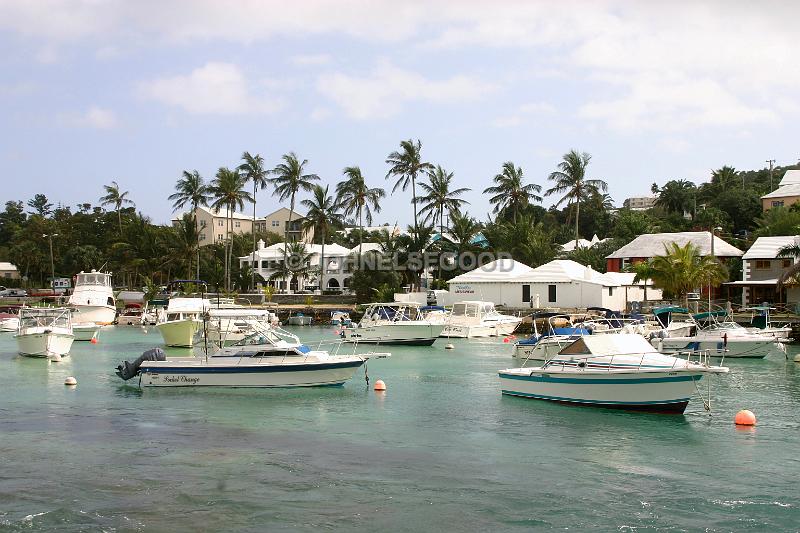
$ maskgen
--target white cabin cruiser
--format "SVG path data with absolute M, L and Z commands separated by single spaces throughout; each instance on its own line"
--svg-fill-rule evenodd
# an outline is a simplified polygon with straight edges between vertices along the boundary
M 622 409 L 683 414 L 692 395 L 698 391 L 697 383 L 704 375 L 727 373 L 729 368 L 709 365 L 706 357 L 699 356 L 694 360 L 677 358 L 659 353 L 639 334 L 584 335 L 577 339 L 540 367 L 513 368 L 499 371 L 502 394 L 572 404 Z
M 749 311 L 753 312 L 750 324 L 752 325 L 746 329 L 752 333 L 760 334 L 766 336 L 775 338 L 780 341 L 785 343 L 791 341 L 792 329 L 789 325 L 780 326 L 776 325 L 772 322 L 770 312 L 776 309 L 768 306 L 754 306 L 742 309 L 742 311 Z
M 117 375 L 127 380 L 140 375 L 140 386 L 178 387 L 197 386 L 253 387 L 301 387 L 343 385 L 370 357 L 386 357 L 390 354 L 380 353 L 341 355 L 332 355 L 328 351 L 314 350 L 299 342 L 298 338 L 289 332 L 259 322 L 253 333 L 235 345 L 206 356 L 166 358 L 160 349 L 151 350 L 133 362 L 125 362 L 117 367 Z
M 433 344 L 442 332 L 445 324 L 435 324 L 425 319 L 422 313 L 420 304 L 412 302 L 395 302 L 391 303 L 375 303 L 368 306 L 361 320 L 356 327 L 344 328 L 341 334 L 342 338 L 348 342 L 393 345 L 408 345 L 429 346 Z
M 73 318 L 75 322 L 91 322 L 103 325 L 108 325 L 114 322 L 116 315 L 116 304 L 112 288 L 110 273 L 93 271 L 86 273 L 82 271 L 75 276 L 75 288 L 68 301 L 68 305 L 73 309 Z
M 155 325 L 161 333 L 166 345 L 172 347 L 192 347 L 195 343 L 195 338 L 203 326 L 203 316 L 210 308 L 210 303 L 208 299 L 199 297 L 174 297 L 169 300 L 166 312 L 161 315 L 161 320 Z
M 462 301 L 454 304 L 447 322 L 440 336 L 466 338 L 502 336 L 511 335 L 523 320 L 519 317 L 504 315 L 496 311 L 493 302 L 477 301 Z
M 19 326 L 19 313 L 21 306 L 17 305 L 5 306 L 0 309 L 0 332 L 16 332 Z
M 71 310 L 67 308 L 49 308 L 25 307 L 20 310 L 18 331 L 14 336 L 18 345 L 18 350 L 21 355 L 33 357 L 47 357 L 57 360 L 69 353 L 74 339 L 71 317 Z
M 652 345 L 662 352 L 669 353 L 693 351 L 707 352 L 715 356 L 738 358 L 763 358 L 770 355 L 779 355 L 786 358 L 786 348 L 784 344 L 774 337 L 750 332 L 745 328 L 731 321 L 716 321 L 728 314 L 724 311 L 712 311 L 691 315 L 690 320 L 696 325 L 689 335 L 675 335 L 668 330 L 659 335 L 654 335 L 651 341 Z

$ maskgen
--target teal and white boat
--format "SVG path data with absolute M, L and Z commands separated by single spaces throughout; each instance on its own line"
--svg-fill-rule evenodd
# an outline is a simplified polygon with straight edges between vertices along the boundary
M 704 375 L 728 373 L 728 367 L 710 366 L 705 356 L 683 359 L 659 353 L 639 334 L 616 334 L 582 336 L 561 350 L 559 354 L 538 367 L 511 368 L 499 371 L 502 394 L 571 404 L 623 409 L 673 413 L 683 413 L 692 395 L 698 391 L 698 382 Z

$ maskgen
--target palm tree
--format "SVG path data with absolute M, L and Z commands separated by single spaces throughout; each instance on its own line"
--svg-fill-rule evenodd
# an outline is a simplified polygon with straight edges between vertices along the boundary
M 723 191 L 733 187 L 738 181 L 738 175 L 736 170 L 734 167 L 724 166 L 719 169 L 712 171 L 711 183 L 718 186 Z
M 522 167 L 516 167 L 513 162 L 509 161 L 503 164 L 501 173 L 492 178 L 495 185 L 484 190 L 484 194 L 492 194 L 489 200 L 494 206 L 494 213 L 510 210 L 513 215 L 513 223 L 517 222 L 518 213 L 533 201 L 539 202 L 543 199 L 535 193 L 541 192 L 541 186 L 534 184 L 525 184 Z
M 664 245 L 665 251 L 664 255 L 654 257 L 651 262 L 651 278 L 655 286 L 674 296 L 683 297 L 684 301 L 684 306 L 688 308 L 688 293 L 703 285 L 719 283 L 727 279 L 727 269 L 714 257 L 700 255 L 697 247 L 689 243 L 682 247 L 676 243 L 672 242 Z
M 434 225 L 438 214 L 440 232 L 440 236 L 444 229 L 444 216 L 445 210 L 452 217 L 455 212 L 459 212 L 461 207 L 469 202 L 457 197 L 472 189 L 464 188 L 449 190 L 454 174 L 437 165 L 435 169 L 428 174 L 430 183 L 421 182 L 420 187 L 425 196 L 421 196 L 419 200 L 423 207 L 419 212 L 419 215 L 432 216 Z
M 654 269 L 651 260 L 645 260 L 628 265 L 625 271 L 629 272 L 636 273 L 632 283 L 636 284 L 641 282 L 644 283 L 644 301 L 647 302 L 647 288 L 648 282 L 654 277 Z
M 230 290 L 231 275 L 231 264 L 232 249 L 231 233 L 233 226 L 233 214 L 237 209 L 242 210 L 245 202 L 252 202 L 253 200 L 249 192 L 244 189 L 247 179 L 237 171 L 222 166 L 217 173 L 209 188 L 209 192 L 213 199 L 211 207 L 218 211 L 221 207 L 226 207 L 226 239 L 225 262 L 225 275 L 224 282 L 226 290 Z
M 780 248 L 777 254 L 777 258 L 792 258 L 792 265 L 785 270 L 778 279 L 778 289 L 785 285 L 796 285 L 798 281 L 797 276 L 800 271 L 800 264 L 797 260 L 800 256 L 800 244 L 796 243 L 786 245 Z
M 274 176 L 267 181 L 274 187 L 273 195 L 277 195 L 280 201 L 290 200 L 290 213 L 289 220 L 285 228 L 284 240 L 288 245 L 288 232 L 293 218 L 296 194 L 300 191 L 310 191 L 312 187 L 312 182 L 321 179 L 315 174 L 304 174 L 308 160 L 300 161 L 294 151 L 282 156 L 282 162 L 269 172 Z M 284 246 L 284 264 L 287 259 L 287 246 Z M 289 279 L 286 279 L 286 288 L 288 292 Z
M 334 199 L 328 195 L 329 186 L 325 185 L 324 189 L 321 185 L 315 184 L 312 189 L 312 199 L 308 199 L 302 200 L 301 204 L 307 208 L 308 212 L 303 222 L 303 229 L 314 229 L 315 234 L 321 234 L 320 275 L 320 290 L 325 290 L 324 280 L 324 276 L 326 268 L 324 252 L 327 236 L 332 226 L 341 223 L 342 217 L 338 212 L 338 206 Z
M 244 152 L 242 156 L 243 163 L 238 168 L 239 172 L 243 174 L 245 178 L 253 184 L 253 216 L 252 229 L 253 251 L 253 264 L 256 260 L 256 198 L 257 190 L 266 188 L 268 183 L 267 176 L 267 172 L 264 166 L 264 159 L 258 154 L 252 155 L 248 152 Z M 251 268 L 251 288 L 255 287 L 255 268 Z
M 315 270 L 310 265 L 312 254 L 306 251 L 305 243 L 299 242 L 286 243 L 281 251 L 286 259 L 278 265 L 277 270 L 269 278 L 270 282 L 281 279 L 289 280 L 293 277 L 297 277 L 299 283 L 300 278 L 310 275 Z M 287 291 L 289 287 L 289 283 L 287 281 Z
M 368 188 L 359 166 L 352 166 L 342 169 L 346 180 L 338 183 L 336 187 L 337 201 L 345 216 L 357 215 L 359 223 L 359 256 L 360 258 L 363 241 L 363 219 L 365 214 L 368 226 L 372 224 L 372 210 L 379 213 L 381 209 L 379 201 L 386 196 L 383 188 Z
M 405 192 L 410 182 L 412 189 L 412 202 L 414 213 L 414 229 L 416 234 L 418 231 L 418 220 L 416 186 L 416 179 L 422 173 L 433 170 L 433 165 L 427 162 L 422 161 L 421 156 L 421 143 L 418 139 L 416 142 L 409 140 L 401 141 L 400 146 L 401 150 L 390 153 L 385 162 L 391 166 L 386 176 L 386 180 L 394 176 L 398 178 L 392 190 L 392 195 L 399 188 Z
M 196 169 L 191 172 L 184 170 L 181 177 L 176 184 L 176 192 L 169 196 L 168 199 L 173 201 L 173 212 L 183 208 L 188 204 L 191 204 L 195 227 L 198 234 L 200 230 L 198 223 L 197 211 L 199 206 L 207 206 L 209 198 L 208 191 L 208 187 L 205 185 L 204 180 Z M 197 254 L 196 279 L 200 280 L 200 247 L 198 241 Z
M 586 169 L 591 159 L 591 155 L 585 152 L 580 153 L 576 150 L 572 150 L 563 156 L 562 162 L 558 164 L 559 170 L 551 173 L 548 178 L 556 183 L 544 194 L 548 196 L 555 193 L 566 193 L 554 206 L 559 206 L 565 201 L 576 206 L 575 233 L 576 249 L 578 245 L 579 230 L 580 202 L 585 199 L 594 191 L 607 192 L 607 182 L 597 179 L 586 179 Z
M 668 182 L 659 190 L 655 205 L 660 207 L 669 212 L 675 212 L 682 214 L 689 209 L 691 200 L 696 192 L 696 187 L 691 181 L 681 179 L 679 180 L 672 180 Z
M 112 181 L 110 185 L 103 185 L 106 195 L 102 196 L 99 200 L 103 206 L 113 204 L 118 216 L 120 235 L 122 234 L 121 207 L 126 204 L 135 205 L 134 202 L 127 198 L 129 191 L 121 192 L 119 186 L 116 181 Z

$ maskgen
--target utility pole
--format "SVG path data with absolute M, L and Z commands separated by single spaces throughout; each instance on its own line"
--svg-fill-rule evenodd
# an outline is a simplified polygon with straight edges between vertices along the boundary
M 43 234 L 43 237 L 48 238 L 49 242 L 50 261 L 51 267 L 51 285 L 55 290 L 54 282 L 55 278 L 54 269 L 54 260 L 53 251 L 52 238 L 60 235 L 56 233 L 50 234 Z
M 774 159 L 766 160 L 766 161 L 769 165 L 770 190 L 771 193 L 773 189 L 773 165 L 776 161 Z

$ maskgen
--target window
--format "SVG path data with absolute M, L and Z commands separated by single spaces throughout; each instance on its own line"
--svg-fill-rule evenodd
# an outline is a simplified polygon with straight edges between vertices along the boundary
M 239 221 L 235 221 L 235 223 L 234 223 L 236 228 L 242 227 L 241 226 L 241 222 Z
M 548 302 L 554 303 L 557 299 L 557 292 L 556 285 L 548 285 Z
M 792 260 L 790 259 L 783 259 L 782 266 L 784 268 L 789 268 L 792 264 Z
M 220 234 L 218 234 L 217 237 L 217 241 L 223 241 L 224 237 L 224 235 Z
M 268 261 L 266 260 L 262 260 L 261 263 L 261 268 L 263 269 L 267 269 L 268 267 Z
M 217 226 L 222 227 L 224 225 L 224 221 L 222 220 L 218 220 Z
M 769 270 L 771 266 L 771 261 L 767 260 L 756 260 L 755 263 L 755 269 L 758 270 Z
M 200 233 L 199 236 L 199 240 L 202 241 L 206 239 L 205 233 Z
M 200 221 L 200 228 L 205 228 L 206 226 L 207 225 L 205 220 L 201 220 L 203 221 Z
M 772 201 L 772 207 L 782 207 L 784 206 L 784 202 L 783 200 L 779 200 L 777 201 Z
M 274 227 L 279 227 L 280 225 L 280 221 L 276 220 L 272 220 L 271 222 L 271 226 Z
M 531 302 L 530 285 L 523 285 L 522 288 L 522 301 L 525 302 Z
M 608 287 L 608 294 L 609 296 L 613 296 L 613 287 Z

